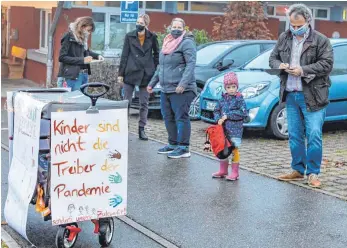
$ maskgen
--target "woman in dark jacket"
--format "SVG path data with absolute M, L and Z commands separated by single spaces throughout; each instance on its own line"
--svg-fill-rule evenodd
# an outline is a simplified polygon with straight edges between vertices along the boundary
M 168 134 L 168 145 L 158 150 L 158 153 L 168 153 L 168 158 L 175 158 L 190 157 L 189 146 L 191 130 L 189 115 L 189 110 L 192 100 L 196 97 L 197 91 L 195 76 L 196 52 L 196 47 L 193 35 L 189 34 L 184 31 L 185 23 L 181 18 L 174 18 L 171 24 L 171 33 L 165 37 L 162 50 L 160 54 L 159 62 L 159 66 L 147 89 L 150 94 L 153 90 L 153 88 L 159 81 L 161 86 L 161 109 Z
M 60 66 L 58 77 L 62 77 L 66 79 L 67 86 L 71 88 L 72 91 L 79 90 L 80 86 L 88 82 L 88 77 L 91 73 L 90 66 L 89 64 L 93 59 L 98 60 L 103 60 L 102 56 L 89 50 L 88 47 L 88 39 L 91 32 L 94 32 L 95 28 L 94 20 L 89 16 L 77 18 L 74 22 L 69 25 L 69 31 L 65 33 L 61 41 L 61 46 L 59 58 Z
M 118 82 L 122 84 L 124 83 L 123 90 L 124 88 L 124 99 L 129 100 L 129 107 L 130 107 L 135 86 L 139 86 L 140 113 L 139 126 L 139 138 L 142 140 L 149 140 L 145 133 L 144 128 L 147 122 L 149 95 L 146 88 L 154 73 L 159 62 L 159 47 L 156 34 L 153 33 L 148 30 L 148 26 L 150 22 L 149 15 L 143 14 L 138 19 L 136 25 L 136 30 L 128 33 L 125 38 L 120 64 Z

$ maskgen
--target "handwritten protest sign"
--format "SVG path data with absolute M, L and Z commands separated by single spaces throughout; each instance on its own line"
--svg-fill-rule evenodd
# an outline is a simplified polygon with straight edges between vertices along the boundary
M 62 112 L 54 112 L 51 116 L 51 178 L 52 224 L 57 225 L 88 220 L 122 215 L 126 215 L 127 197 L 127 176 L 128 136 L 127 109 L 115 109 L 111 110 L 99 110 L 99 114 L 87 114 L 86 111 Z
M 44 104 L 32 98 L 28 95 L 24 93 L 19 93 L 15 95 L 13 108 L 12 107 L 7 111 L 12 111 L 11 116 L 14 116 L 13 137 L 13 150 L 10 169 L 8 179 L 8 192 L 4 212 L 5 218 L 9 225 L 29 241 L 26 232 L 28 211 L 29 205 L 33 195 L 37 181 L 38 161 L 40 128 L 41 114 Z M 12 134 L 12 126 L 9 127 Z M 13 94 L 8 95 L 12 98 Z

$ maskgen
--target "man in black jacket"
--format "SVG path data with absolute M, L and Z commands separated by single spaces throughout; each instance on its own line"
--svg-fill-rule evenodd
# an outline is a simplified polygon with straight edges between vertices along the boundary
M 290 28 L 291 29 L 281 34 L 275 47 L 270 57 L 269 63 L 271 68 L 284 69 L 281 73 L 280 102 L 286 102 L 287 117 L 288 121 L 289 144 L 292 157 L 292 161 L 291 165 L 293 172 L 279 177 L 278 179 L 284 181 L 303 180 L 305 173 L 308 175 L 308 184 L 312 187 L 320 187 L 321 183 L 318 177 L 320 170 L 322 158 L 322 127 L 324 122 L 326 111 L 326 107 L 329 103 L 328 96 L 331 83 L 329 76 L 333 66 L 333 51 L 329 39 L 322 34 L 312 29 L 310 23 L 312 20 L 312 14 L 310 9 L 306 6 L 302 4 L 294 4 L 289 8 Z M 307 140 L 307 149 L 305 143 L 305 131 Z
M 124 99 L 129 100 L 129 107 L 130 107 L 135 86 L 139 87 L 140 112 L 139 127 L 139 138 L 142 140 L 149 140 L 145 133 L 144 128 L 147 122 L 148 108 L 149 95 L 146 89 L 149 82 L 154 74 L 159 61 L 159 46 L 156 35 L 147 29 L 150 21 L 148 15 L 144 14 L 139 17 L 136 24 L 136 30 L 133 31 L 126 34 L 120 64 L 118 82 L 122 84 L 124 83 L 123 87 L 124 91 Z

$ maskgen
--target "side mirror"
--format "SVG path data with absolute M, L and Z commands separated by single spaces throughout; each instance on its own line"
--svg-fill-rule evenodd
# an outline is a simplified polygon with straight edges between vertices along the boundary
M 232 59 L 224 59 L 223 62 L 219 62 L 217 66 L 217 68 L 219 71 L 223 71 L 230 68 L 234 63 L 234 60 Z
M 235 61 L 233 60 L 235 59 L 225 58 L 223 60 L 223 67 L 229 66 L 229 67 L 234 64 Z

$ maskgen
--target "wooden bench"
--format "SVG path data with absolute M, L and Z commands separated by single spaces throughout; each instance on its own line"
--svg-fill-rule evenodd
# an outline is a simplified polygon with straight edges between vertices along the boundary
M 2 59 L 2 63 L 4 63 L 8 65 L 9 74 L 8 77 L 10 79 L 21 79 L 23 78 L 25 63 L 26 56 L 27 54 L 27 50 L 19 47 L 13 46 L 12 45 L 11 56 L 12 54 L 12 59 Z

